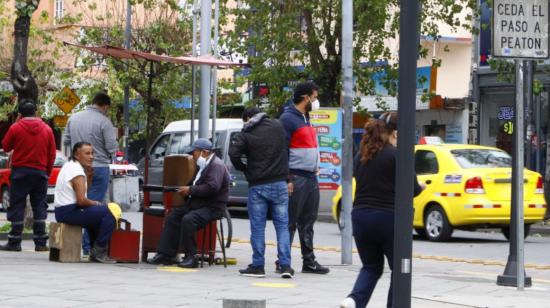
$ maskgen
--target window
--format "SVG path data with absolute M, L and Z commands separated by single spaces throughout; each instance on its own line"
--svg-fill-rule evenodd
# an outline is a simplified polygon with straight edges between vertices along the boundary
M 60 19 L 63 18 L 64 13 L 64 9 L 63 0 L 55 0 L 55 13 L 54 11 L 55 17 L 56 19 Z
M 182 148 L 182 142 L 184 135 L 182 134 L 177 134 L 173 136 L 171 141 L 170 144 L 169 150 L 167 155 L 179 154 L 183 151 Z
M 455 159 L 461 167 L 466 169 L 473 168 L 510 168 L 512 164 L 512 159 L 506 152 L 498 150 L 488 149 L 462 149 L 460 150 L 452 150 L 451 153 Z
M 420 175 L 425 174 L 437 174 L 439 170 L 437 158 L 434 152 L 430 151 L 420 150 L 415 153 L 415 165 L 416 173 Z
M 165 135 L 160 139 L 154 147 L 151 152 L 151 159 L 163 159 L 166 154 L 168 147 L 170 136 L 171 135 Z

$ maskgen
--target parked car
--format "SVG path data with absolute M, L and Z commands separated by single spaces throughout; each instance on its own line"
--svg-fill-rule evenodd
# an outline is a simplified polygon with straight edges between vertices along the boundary
M 140 171 L 141 184 L 145 183 L 144 175 L 146 167 L 148 171 L 148 178 L 146 184 L 153 185 L 162 185 L 164 158 L 167 156 L 177 154 L 184 154 L 184 149 L 191 144 L 191 120 L 183 120 L 169 123 L 161 134 L 155 141 L 149 150 L 144 153 L 148 159 L 143 159 L 137 164 Z M 248 184 L 243 173 L 234 168 L 228 156 L 228 150 L 232 136 L 241 131 L 243 124 L 242 119 L 216 119 L 216 135 L 214 146 L 217 155 L 224 161 L 228 168 L 231 176 L 230 196 L 229 201 L 231 205 L 237 205 L 242 206 L 246 204 L 248 192 Z M 150 192 L 150 202 L 156 204 L 162 204 L 162 193 L 158 192 Z M 195 139 L 198 135 L 198 121 L 196 120 L 194 125 L 195 129 Z M 209 132 L 211 132 L 211 127 L 212 121 L 210 121 Z M 144 161 L 148 161 L 147 165 Z
M 3 151 L 0 151 L 0 173 L 1 201 L 2 206 L 0 207 L 6 212 L 9 202 L 9 191 L 11 170 L 10 159 L 9 155 Z M 60 170 L 67 160 L 66 156 L 60 151 L 56 151 L 56 158 L 54 163 L 54 167 L 48 181 L 47 198 L 47 203 L 52 203 L 54 200 L 54 196 L 55 186 L 57 179 Z
M 511 157 L 505 152 L 497 148 L 462 144 L 442 144 L 440 145 L 417 145 L 415 151 L 415 166 L 419 182 L 426 183 L 426 190 L 414 199 L 414 215 L 413 226 L 418 234 L 432 241 L 445 241 L 450 238 L 454 229 L 470 230 L 482 227 L 499 227 L 507 239 L 510 235 L 511 179 Z M 544 197 L 543 178 L 539 173 L 524 169 L 524 204 L 525 236 L 529 235 L 530 225 L 543 220 L 547 207 Z M 342 227 L 341 216 L 341 186 L 333 200 L 333 217 Z M 352 188 L 355 195 L 355 179 Z

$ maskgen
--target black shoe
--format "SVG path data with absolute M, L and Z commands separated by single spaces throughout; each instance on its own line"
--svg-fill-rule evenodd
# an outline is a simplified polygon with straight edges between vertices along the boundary
M 106 248 L 98 246 L 94 246 L 91 250 L 89 260 L 92 262 L 96 262 L 106 264 L 113 264 L 117 263 L 117 261 L 109 257 Z
M 1 245 L 0 246 L 0 251 L 11 251 L 20 252 L 22 249 L 20 244 L 18 245 L 12 245 L 8 243 L 9 244 Z
M 279 274 L 281 273 L 281 267 L 278 259 L 277 261 L 276 259 L 275 264 L 275 272 Z
M 194 256 L 190 257 L 186 257 L 180 262 L 179 262 L 177 266 L 183 268 L 197 268 L 199 264 L 199 263 L 198 259 Z
M 280 270 L 281 278 L 288 279 L 293 278 L 293 277 L 295 273 L 294 269 L 293 269 L 289 266 L 281 266 Z
M 49 251 L 49 247 L 45 245 L 36 245 L 35 247 L 35 251 L 38 252 L 47 252 Z
M 312 262 L 314 263 L 305 263 L 303 264 L 302 273 L 324 274 L 328 274 L 330 272 L 329 268 L 325 267 L 321 265 L 316 261 Z
M 239 270 L 240 275 L 249 277 L 264 278 L 265 276 L 265 271 L 263 267 L 256 267 L 251 264 L 245 269 Z
M 161 253 L 157 253 L 153 258 L 149 258 L 147 261 L 148 264 L 157 265 L 173 265 L 178 263 L 178 260 L 174 257 L 170 257 L 166 255 Z

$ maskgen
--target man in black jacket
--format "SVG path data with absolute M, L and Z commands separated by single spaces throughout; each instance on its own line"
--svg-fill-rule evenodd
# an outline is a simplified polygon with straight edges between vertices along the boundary
M 225 165 L 212 151 L 212 144 L 209 140 L 200 138 L 192 144 L 190 151 L 199 168 L 198 172 L 191 186 L 185 186 L 178 189 L 181 195 L 188 198 L 184 206 L 173 209 L 167 218 L 160 239 L 156 255 L 147 263 L 169 265 L 178 263 L 178 266 L 185 268 L 196 268 L 198 264 L 195 239 L 197 230 L 204 228 L 208 223 L 223 216 L 228 199 L 229 193 L 229 174 Z M 180 246 L 186 255 L 179 264 L 176 258 Z
M 242 276 L 265 277 L 265 229 L 268 211 L 270 209 L 277 236 L 279 265 L 280 264 L 279 272 L 283 278 L 292 278 L 295 272 L 291 267 L 290 244 L 288 226 L 288 190 L 287 186 L 288 170 L 288 155 L 286 149 L 285 131 L 279 121 L 271 119 L 264 113 L 260 112 L 257 107 L 246 109 L 243 115 L 244 126 L 241 133 L 234 136 L 229 149 L 229 156 L 235 168 L 244 172 L 249 185 L 248 201 L 247 205 L 251 230 L 251 243 L 253 250 L 253 262 L 247 268 L 239 271 Z

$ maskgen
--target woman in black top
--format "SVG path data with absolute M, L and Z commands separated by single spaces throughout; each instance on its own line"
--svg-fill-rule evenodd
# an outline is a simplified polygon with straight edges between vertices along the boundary
M 396 156 L 397 132 L 397 112 L 385 113 L 378 119 L 371 119 L 366 123 L 360 151 L 355 159 L 354 168 L 354 175 L 356 182 L 356 190 L 352 214 L 353 234 L 363 266 L 358 276 L 353 290 L 341 304 L 341 308 L 366 307 L 384 268 L 384 255 L 387 259 L 391 270 L 393 266 L 394 209 L 395 195 Z M 418 183 L 415 176 L 414 183 L 415 196 L 419 194 L 423 189 Z M 392 308 L 392 288 L 390 283 L 387 306 Z

